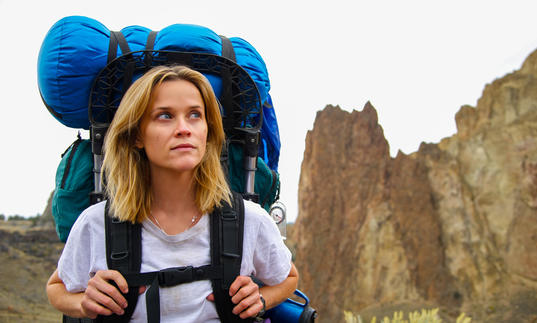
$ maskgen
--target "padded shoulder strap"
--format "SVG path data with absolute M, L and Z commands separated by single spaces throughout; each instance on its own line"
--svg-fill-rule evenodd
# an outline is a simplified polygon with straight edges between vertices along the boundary
M 112 214 L 110 214 L 109 202 L 107 200 L 105 210 L 105 227 L 107 255 L 107 264 L 110 269 L 114 269 L 124 273 L 129 272 L 139 272 L 141 265 L 141 225 L 121 221 Z
M 234 306 L 229 295 L 229 287 L 240 273 L 240 269 L 242 258 L 243 242 L 244 220 L 244 201 L 240 194 L 233 192 L 232 206 L 226 203 L 220 208 L 215 210 L 211 215 L 211 251 L 212 265 L 222 265 L 223 269 L 223 279 L 212 279 L 213 293 L 215 297 L 215 302 L 218 314 L 222 322 L 251 322 L 251 320 L 244 320 L 231 312 Z
M 141 225 L 120 221 L 111 214 L 110 215 L 109 201 L 106 201 L 105 214 L 106 255 L 108 268 L 116 270 L 124 274 L 130 272 L 140 272 L 141 264 Z M 108 316 L 99 316 L 95 322 L 129 322 L 135 308 L 138 298 L 138 288 L 130 288 L 128 293 L 124 295 L 128 301 L 128 306 L 125 310 L 125 314 L 121 316 L 114 315 Z

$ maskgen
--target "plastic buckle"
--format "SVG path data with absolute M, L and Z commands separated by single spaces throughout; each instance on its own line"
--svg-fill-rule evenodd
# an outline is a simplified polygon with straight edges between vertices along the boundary
M 238 216 L 236 212 L 232 209 L 224 209 L 222 212 L 222 219 L 226 221 L 233 221 L 237 220 Z
M 194 280 L 193 273 L 193 266 L 187 266 L 185 267 L 176 267 L 164 269 L 158 272 L 158 277 L 159 285 L 169 287 L 178 285 L 184 283 L 191 282 Z

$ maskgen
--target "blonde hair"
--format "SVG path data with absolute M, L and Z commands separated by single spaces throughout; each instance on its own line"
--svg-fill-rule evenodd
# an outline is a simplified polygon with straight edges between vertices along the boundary
M 205 106 L 205 111 L 208 130 L 206 148 L 206 152 L 200 163 L 196 168 L 194 174 L 196 205 L 204 213 L 211 213 L 215 207 L 220 207 L 222 199 L 230 203 L 230 190 L 220 163 L 220 156 L 225 138 L 219 106 L 211 86 L 207 79 L 200 73 L 184 66 L 158 66 L 150 70 L 132 84 L 125 94 L 119 106 L 105 138 L 104 151 L 103 173 L 106 180 L 106 192 L 111 203 L 111 210 L 116 217 L 123 221 L 129 221 L 133 223 L 140 223 L 149 216 L 152 202 L 152 198 L 150 189 L 151 181 L 149 162 L 144 150 L 136 147 L 137 138 L 140 138 L 140 125 L 142 118 L 149 106 L 152 94 L 155 88 L 163 82 L 174 80 L 185 80 L 195 85 L 200 92 Z

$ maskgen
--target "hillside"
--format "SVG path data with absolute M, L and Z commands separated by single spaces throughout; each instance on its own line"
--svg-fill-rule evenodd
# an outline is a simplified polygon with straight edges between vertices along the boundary
M 45 286 L 49 276 L 54 270 L 63 246 L 59 241 L 53 229 L 44 227 L 33 227 L 30 221 L 0 221 L 0 322 L 61 322 L 61 315 L 49 305 L 45 291 Z

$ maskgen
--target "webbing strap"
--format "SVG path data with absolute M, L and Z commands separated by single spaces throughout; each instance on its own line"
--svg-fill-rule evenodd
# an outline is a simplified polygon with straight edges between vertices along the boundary
M 118 44 L 121 51 L 121 57 L 132 52 L 124 35 L 119 31 L 110 31 L 110 37 L 107 63 L 109 63 L 117 57 L 117 52 Z M 127 62 L 123 75 L 123 90 L 126 91 L 132 82 L 133 76 L 134 76 L 135 66 L 134 62 Z
M 153 54 L 154 46 L 158 32 L 156 31 L 150 31 L 146 43 L 145 51 L 146 50 L 144 61 L 144 62 L 148 67 L 152 65 Z
M 114 32 L 112 30 L 110 34 L 109 45 L 108 50 L 107 63 L 109 63 L 117 57 L 117 51 L 118 41 Z
M 129 285 L 134 287 L 150 285 L 155 280 L 157 280 L 159 286 L 164 287 L 170 287 L 185 283 L 202 280 L 208 280 L 222 277 L 222 270 L 221 266 L 205 265 L 206 266 L 194 267 L 190 266 L 169 268 L 158 271 L 141 273 L 127 273 L 123 275 Z
M 109 63 L 117 57 L 117 53 L 118 45 L 121 50 L 123 56 L 124 55 L 130 52 L 130 49 L 126 40 L 126 39 L 122 33 L 120 32 L 115 31 L 111 31 L 110 36 L 108 56 L 107 62 Z
M 146 286 L 150 286 L 146 293 L 146 309 L 148 322 L 156 323 L 160 323 L 160 308 L 159 287 L 170 287 L 185 283 L 202 280 L 210 280 L 222 277 L 222 270 L 221 266 L 205 265 L 207 266 L 194 267 L 190 266 L 184 267 L 175 267 L 153 272 L 139 273 L 127 273 L 123 275 L 130 287 Z M 137 288 L 132 289 L 137 290 Z
M 150 34 L 149 32 L 148 37 L 146 43 L 146 50 L 151 51 L 154 49 L 154 46 L 158 32 L 159 31 L 150 31 Z
M 219 37 L 220 37 L 222 44 L 222 57 L 227 58 L 233 61 L 234 62 L 236 62 L 236 58 L 233 46 L 229 38 L 225 37 L 227 36 L 220 35 Z

